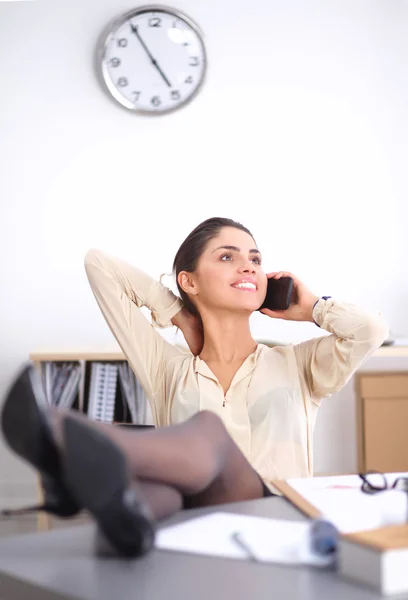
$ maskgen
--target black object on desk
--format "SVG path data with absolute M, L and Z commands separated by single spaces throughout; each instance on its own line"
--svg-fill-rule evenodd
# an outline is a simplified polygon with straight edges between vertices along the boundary
M 333 524 L 327 521 L 318 519 L 313 521 L 311 527 L 311 546 L 313 551 L 317 554 L 324 555 L 333 554 L 337 548 L 339 536 L 339 532 Z

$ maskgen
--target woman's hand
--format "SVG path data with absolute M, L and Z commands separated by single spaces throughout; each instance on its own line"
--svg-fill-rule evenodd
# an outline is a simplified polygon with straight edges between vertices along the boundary
M 314 294 L 297 278 L 290 272 L 282 272 L 267 273 L 267 278 L 279 279 L 284 276 L 293 277 L 293 287 L 291 303 L 287 310 L 273 311 L 266 309 L 262 309 L 260 312 L 272 318 L 278 318 L 286 320 L 299 321 L 308 321 L 313 322 L 312 312 L 314 305 L 319 298 L 320 297 Z
M 201 320 L 190 313 L 186 308 L 182 308 L 171 320 L 173 324 L 181 330 L 188 346 L 192 354 L 196 356 L 201 352 L 204 342 L 203 330 Z

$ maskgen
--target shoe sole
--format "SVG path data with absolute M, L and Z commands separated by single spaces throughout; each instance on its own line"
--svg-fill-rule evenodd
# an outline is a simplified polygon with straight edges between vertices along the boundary
M 52 434 L 48 433 L 45 416 L 41 414 L 41 406 L 47 407 L 47 403 L 38 372 L 33 365 L 28 365 L 15 380 L 7 394 L 4 402 L 1 417 L 1 428 L 6 441 L 13 451 L 39 471 L 42 479 L 45 495 L 45 504 L 50 508 L 49 512 L 61 517 L 70 517 L 76 515 L 80 510 L 61 482 L 61 475 L 59 453 L 52 440 Z
M 139 494 L 136 484 L 132 485 L 126 459 L 120 449 L 107 437 L 95 428 L 68 416 L 64 420 L 64 437 L 65 449 L 63 453 L 63 462 L 64 482 L 78 503 L 92 514 L 105 537 L 120 556 L 137 557 L 146 553 L 153 547 L 155 535 L 151 513 Z
M 38 469 L 43 469 L 43 455 L 39 439 L 40 435 L 39 431 L 42 425 L 41 418 L 38 407 L 38 402 L 46 402 L 42 390 L 38 388 L 37 382 L 32 367 L 27 366 L 17 378 L 8 392 L 3 406 L 1 422 L 3 434 L 7 442 L 14 452 L 28 461 Z

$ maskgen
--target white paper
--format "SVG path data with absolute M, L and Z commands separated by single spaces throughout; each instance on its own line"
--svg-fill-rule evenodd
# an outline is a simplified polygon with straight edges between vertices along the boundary
M 156 547 L 162 549 L 201 554 L 238 559 L 249 559 L 248 554 L 235 543 L 232 536 L 233 532 L 239 532 L 259 562 L 274 562 L 288 564 L 310 564 L 318 566 L 327 566 L 333 559 L 313 554 L 310 549 L 310 533 L 311 521 L 296 522 L 263 518 L 236 514 L 219 512 L 189 520 L 181 524 L 170 526 L 159 531 L 156 540 Z
M 405 491 L 389 490 L 370 495 L 361 491 L 362 481 L 358 475 L 347 475 L 332 477 L 319 477 L 307 479 L 291 479 L 287 481 L 300 495 L 321 512 L 323 518 L 330 521 L 343 533 L 347 533 L 386 526 L 406 523 L 408 514 L 408 495 Z M 408 473 L 391 473 L 386 475 L 388 485 L 392 485 L 397 477 L 408 477 Z

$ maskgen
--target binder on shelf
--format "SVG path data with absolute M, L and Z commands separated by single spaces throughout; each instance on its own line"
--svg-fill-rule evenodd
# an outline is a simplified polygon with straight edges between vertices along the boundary
M 122 362 L 118 366 L 119 379 L 123 402 L 124 414 L 126 414 L 128 407 L 131 417 L 131 423 L 138 423 L 138 409 L 135 388 L 132 377 L 133 373 L 128 363 Z
M 42 379 L 43 387 L 47 402 L 51 405 L 64 408 L 70 408 L 73 404 L 78 393 L 81 374 L 81 365 L 77 362 L 66 362 L 58 363 L 47 361 L 42 364 Z
M 106 423 L 113 423 L 114 419 L 116 392 L 118 372 L 118 364 L 97 362 L 93 362 L 91 366 L 91 379 L 89 393 L 88 416 L 92 419 Z
M 130 366 L 127 362 L 122 362 L 118 364 L 119 380 L 124 402 L 129 409 L 131 416 L 132 423 L 136 424 L 149 425 L 153 424 L 151 413 L 150 406 L 145 393 L 141 385 Z
M 150 406 L 145 393 L 141 385 L 127 361 L 108 362 L 104 361 L 50 361 L 41 362 L 41 373 L 43 388 L 48 404 L 63 409 L 70 409 L 79 396 L 79 409 L 84 410 L 84 395 L 88 392 L 88 403 L 85 402 L 85 410 L 90 418 L 113 424 L 115 417 L 115 407 L 117 398 L 121 398 L 123 402 L 123 409 L 119 407 L 119 418 L 125 422 L 130 420 L 133 424 L 142 425 L 154 425 Z M 117 395 L 117 382 L 119 378 L 121 394 Z M 84 373 L 89 368 L 89 379 Z
M 67 409 L 71 408 L 74 402 L 79 390 L 79 386 L 81 377 L 81 370 L 80 365 L 77 365 L 71 372 L 68 380 L 62 392 L 60 399 L 58 403 L 58 407 L 62 409 Z
M 48 404 L 52 404 L 52 389 L 53 371 L 54 363 L 47 362 L 42 364 L 42 379 L 43 387 L 46 399 Z

